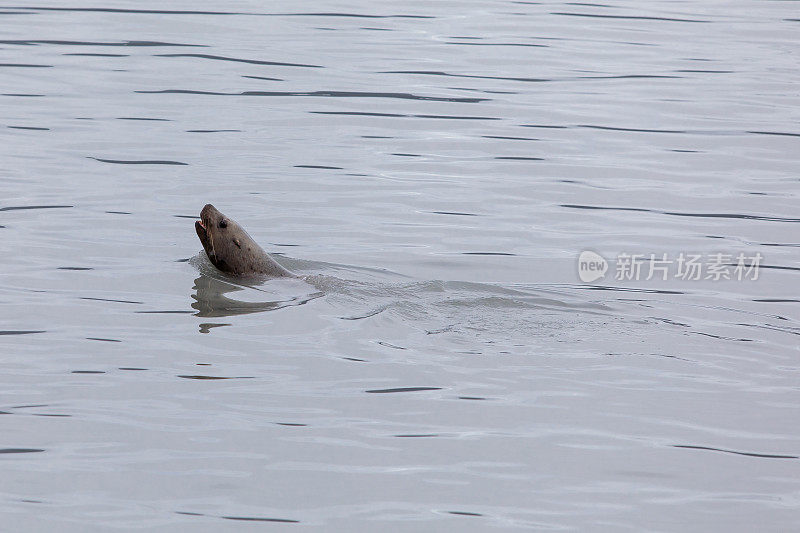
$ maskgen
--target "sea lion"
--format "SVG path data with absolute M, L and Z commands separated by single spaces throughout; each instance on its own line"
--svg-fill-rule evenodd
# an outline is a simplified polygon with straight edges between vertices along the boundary
M 206 204 L 200 214 L 200 221 L 195 221 L 195 229 L 207 255 L 212 264 L 221 271 L 230 275 L 240 277 L 257 276 L 280 277 L 295 277 L 295 275 L 280 265 L 267 254 L 238 223 L 222 214 L 212 204 Z

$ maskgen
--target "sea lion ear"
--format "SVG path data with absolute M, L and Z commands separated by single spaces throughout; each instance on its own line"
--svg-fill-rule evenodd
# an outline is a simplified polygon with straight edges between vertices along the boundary
M 241 244 L 238 238 L 234 238 L 233 241 L 233 242 L 237 247 L 241 248 Z

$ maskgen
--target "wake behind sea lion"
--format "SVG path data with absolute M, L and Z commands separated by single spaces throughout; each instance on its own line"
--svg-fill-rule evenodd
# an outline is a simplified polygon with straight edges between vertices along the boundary
M 195 229 L 207 255 L 212 264 L 221 271 L 232 276 L 243 277 L 256 276 L 279 277 L 296 277 L 292 273 L 280 265 L 267 254 L 238 223 L 222 214 L 212 204 L 206 204 L 200 214 L 200 221 L 195 221 Z

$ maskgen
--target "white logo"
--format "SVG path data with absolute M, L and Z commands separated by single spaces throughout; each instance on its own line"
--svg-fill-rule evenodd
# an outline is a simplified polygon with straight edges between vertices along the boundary
M 587 283 L 595 281 L 603 277 L 608 269 L 608 263 L 605 258 L 594 252 L 586 250 L 580 253 L 578 260 L 578 271 L 579 277 L 582 281 Z

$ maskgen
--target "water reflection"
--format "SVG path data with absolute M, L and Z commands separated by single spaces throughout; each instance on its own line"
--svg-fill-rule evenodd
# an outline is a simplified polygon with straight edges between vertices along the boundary
M 304 304 L 324 294 L 302 280 L 272 280 L 260 287 L 248 287 L 221 280 L 202 273 L 194 282 L 193 288 L 195 292 L 191 297 L 196 301 L 191 304 L 192 308 L 198 311 L 195 316 L 202 317 L 222 317 L 277 310 L 284 307 L 300 305 Z M 242 297 L 255 296 L 256 301 L 245 301 L 227 297 L 226 293 L 241 292 Z M 208 332 L 211 327 L 220 326 L 226 324 L 202 324 L 201 332 Z

